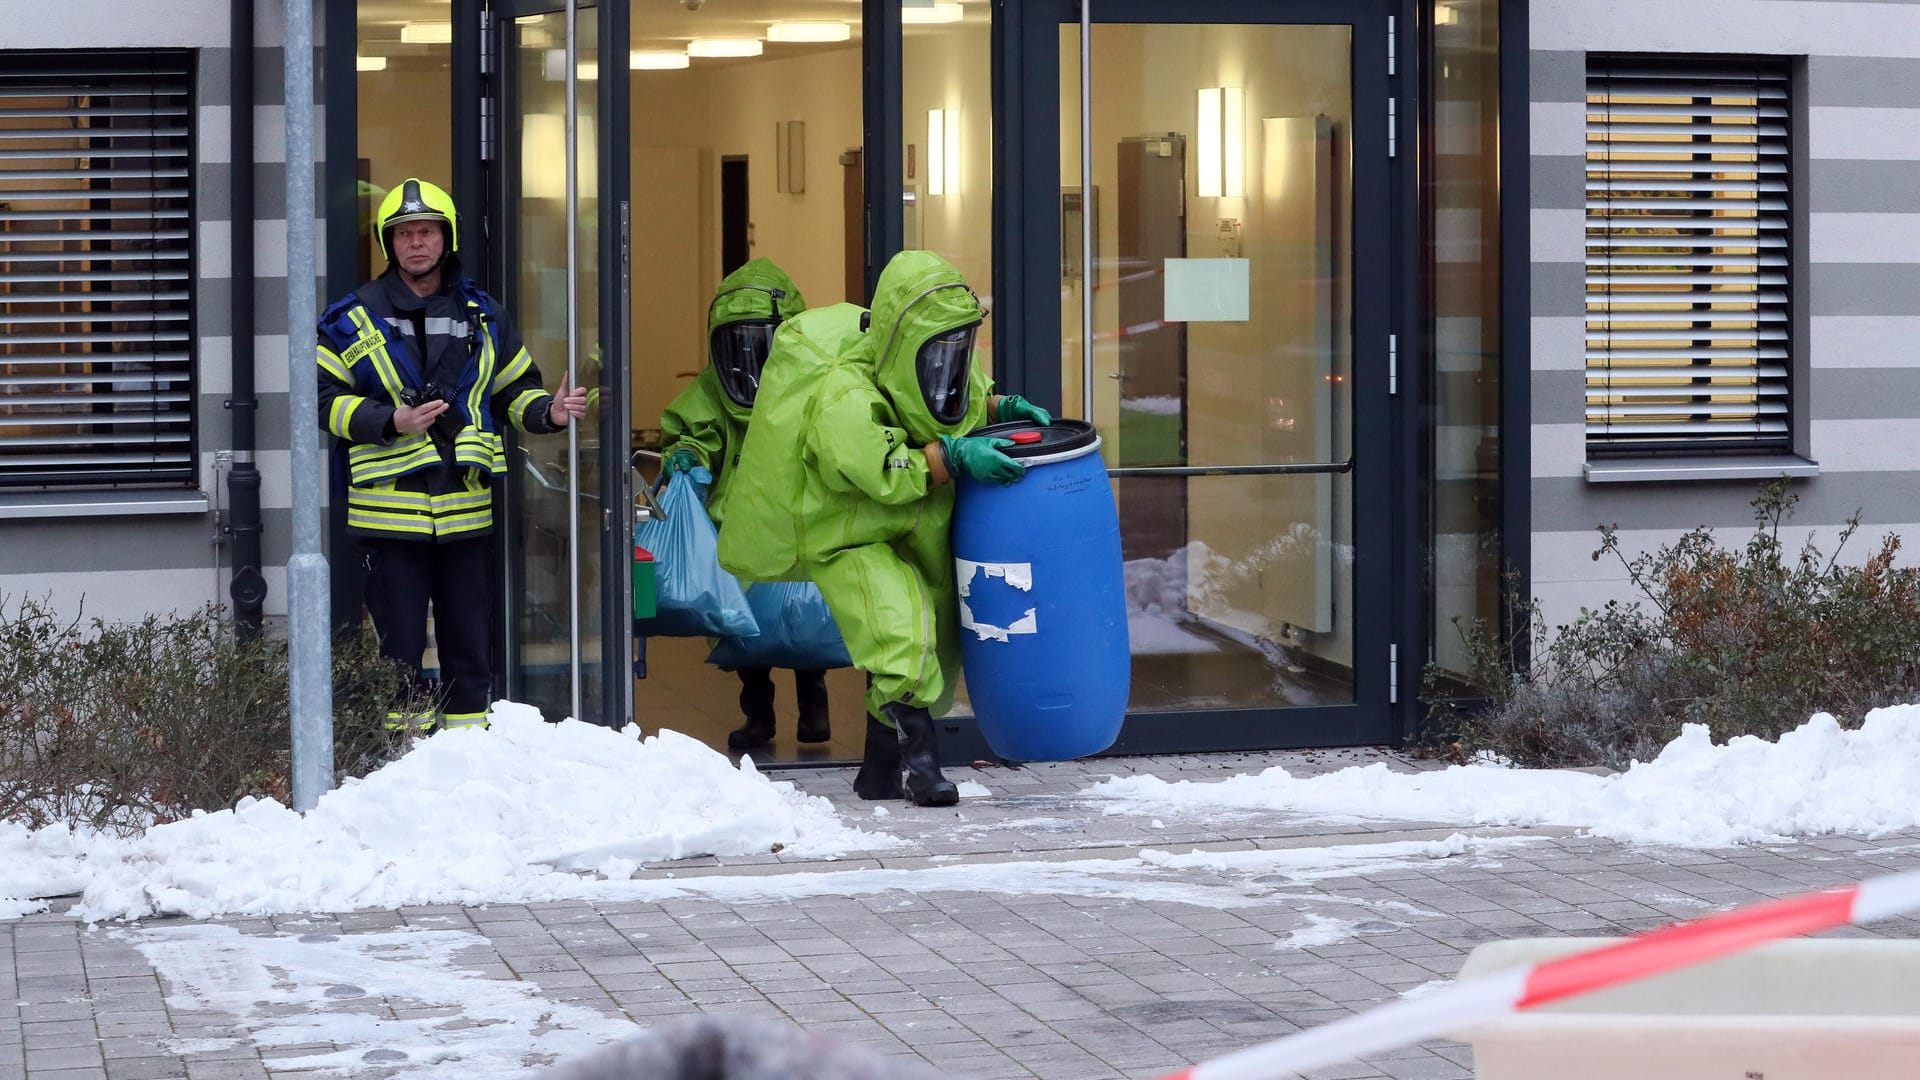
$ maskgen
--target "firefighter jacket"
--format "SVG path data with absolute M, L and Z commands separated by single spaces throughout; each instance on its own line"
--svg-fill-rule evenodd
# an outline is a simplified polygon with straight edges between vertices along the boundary
M 391 272 L 364 285 L 325 310 L 319 322 L 317 347 L 320 421 L 344 446 L 348 525 L 355 534 L 424 540 L 477 537 L 492 529 L 492 476 L 508 471 L 501 432 L 507 423 L 534 435 L 558 430 L 547 415 L 551 399 L 529 354 L 492 299 L 470 280 L 457 277 L 439 292 L 420 298 Z M 426 396 L 440 396 L 452 404 L 431 431 L 413 434 L 398 432 L 391 421 L 397 407 Z

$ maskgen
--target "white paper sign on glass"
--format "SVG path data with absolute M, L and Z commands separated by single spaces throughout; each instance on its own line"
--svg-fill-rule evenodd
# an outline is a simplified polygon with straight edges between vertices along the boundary
M 1169 258 L 1164 261 L 1164 320 L 1168 322 L 1244 322 L 1250 319 L 1250 260 L 1239 258 Z

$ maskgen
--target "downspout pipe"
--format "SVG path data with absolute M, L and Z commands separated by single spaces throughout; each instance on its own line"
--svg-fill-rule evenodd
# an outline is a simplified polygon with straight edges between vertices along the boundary
M 267 587 L 261 568 L 262 548 L 261 477 L 255 460 L 257 399 L 255 386 L 254 249 L 255 184 L 254 176 L 254 0 L 231 0 L 231 117 L 230 121 L 232 314 L 231 318 L 232 352 L 231 393 L 225 404 L 232 417 L 232 467 L 227 475 L 233 571 L 229 589 L 239 639 L 252 640 L 260 635 Z

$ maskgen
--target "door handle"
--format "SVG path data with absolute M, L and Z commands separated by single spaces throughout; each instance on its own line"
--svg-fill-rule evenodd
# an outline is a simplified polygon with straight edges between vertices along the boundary
M 638 477 L 637 494 L 640 505 L 634 506 L 635 523 L 651 520 L 666 521 L 668 516 L 657 499 L 654 490 L 638 467 L 641 457 L 649 457 L 657 461 L 662 461 L 663 455 L 655 451 L 640 449 L 630 455 L 630 471 Z M 660 480 L 665 479 L 663 468 Z
M 1109 477 L 1166 476 L 1240 476 L 1342 474 L 1351 472 L 1354 460 L 1350 457 L 1343 462 L 1322 462 L 1250 465 L 1196 466 L 1144 466 L 1111 468 L 1107 470 Z

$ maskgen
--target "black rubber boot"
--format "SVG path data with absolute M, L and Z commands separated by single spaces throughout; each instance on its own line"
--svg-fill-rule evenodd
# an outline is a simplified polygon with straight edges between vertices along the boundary
M 736 671 L 742 685 L 739 703 L 746 720 L 744 725 L 728 734 L 727 743 L 729 749 L 736 752 L 756 749 L 771 742 L 776 732 L 773 705 L 775 692 L 770 669 L 742 667 Z
M 854 790 L 860 798 L 870 800 L 900 799 L 907 797 L 901 778 L 901 747 L 897 731 L 869 715 L 866 720 L 865 742 L 862 765 L 854 781 Z
M 797 741 L 803 744 L 827 743 L 831 738 L 827 691 L 824 671 L 795 669 L 793 673 L 799 714 L 796 732 Z
M 885 705 L 882 712 L 897 725 L 903 763 L 907 773 L 905 786 L 909 800 L 920 806 L 950 806 L 958 802 L 957 787 L 942 774 L 938 762 L 937 737 L 934 720 L 927 710 L 896 702 Z

